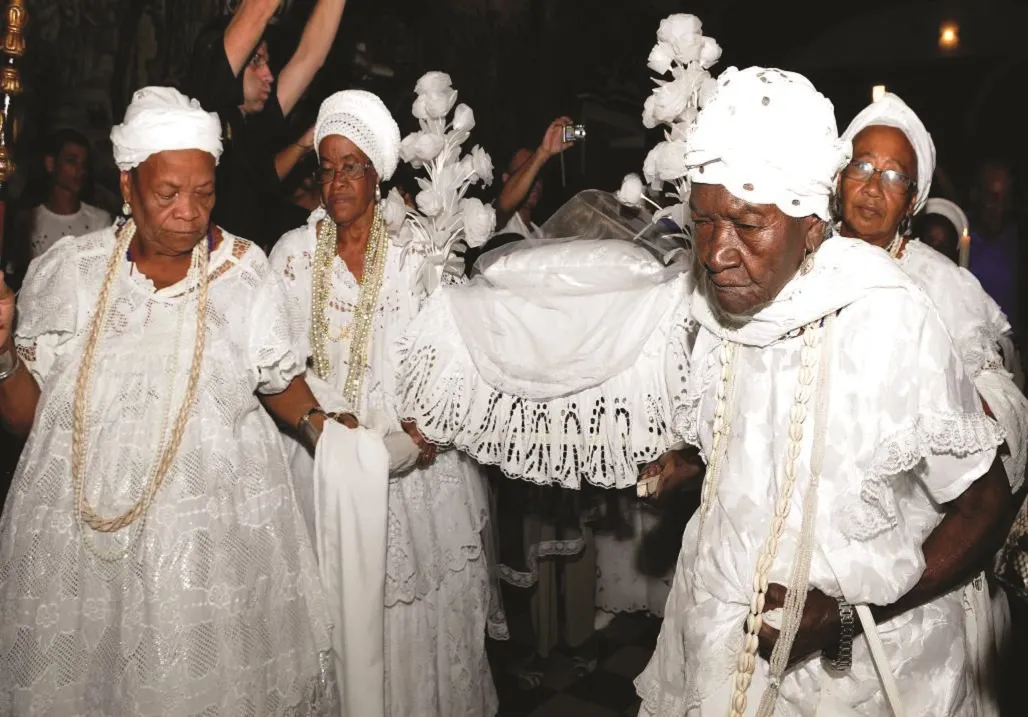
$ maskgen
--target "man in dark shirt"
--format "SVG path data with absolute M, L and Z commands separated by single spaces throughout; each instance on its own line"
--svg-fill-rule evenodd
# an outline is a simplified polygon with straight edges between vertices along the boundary
M 218 21 L 201 32 L 194 47 L 188 92 L 208 110 L 219 113 L 223 128 L 224 154 L 217 170 L 217 200 L 212 215 L 213 221 L 232 233 L 255 242 L 267 249 L 275 242 L 281 222 L 275 217 L 280 205 L 280 180 L 313 148 L 312 129 L 294 143 L 285 143 L 285 118 L 291 112 L 326 59 L 339 26 L 346 0 L 319 0 L 310 15 L 297 50 L 283 68 L 276 83 L 268 64 L 268 48 L 263 36 L 281 0 L 242 0 L 233 16 Z

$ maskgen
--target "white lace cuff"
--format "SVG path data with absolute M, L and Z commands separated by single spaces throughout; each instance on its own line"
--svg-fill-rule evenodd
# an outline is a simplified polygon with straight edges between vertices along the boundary
M 931 412 L 920 414 L 883 442 L 875 452 L 871 468 L 860 488 L 860 503 L 843 512 L 843 532 L 853 539 L 866 541 L 898 526 L 897 505 L 891 478 L 912 470 L 923 461 L 939 456 L 949 456 L 960 460 L 948 463 L 945 470 L 928 470 L 925 485 L 933 500 L 942 503 L 955 499 L 988 468 L 993 458 L 982 454 L 995 454 L 996 449 L 1005 439 L 1004 432 L 995 421 L 982 412 L 968 413 Z M 985 457 L 990 459 L 982 470 Z

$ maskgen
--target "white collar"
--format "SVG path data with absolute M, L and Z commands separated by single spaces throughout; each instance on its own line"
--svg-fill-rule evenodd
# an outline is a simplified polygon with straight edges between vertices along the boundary
M 817 250 L 812 270 L 807 274 L 797 274 L 772 301 L 752 315 L 736 322 L 726 318 L 709 303 L 704 292 L 707 282 L 700 272 L 693 295 L 693 314 L 696 321 L 716 336 L 744 345 L 764 347 L 812 322 L 839 310 L 872 292 L 881 289 L 914 289 L 914 284 L 887 253 L 862 241 L 834 235 Z

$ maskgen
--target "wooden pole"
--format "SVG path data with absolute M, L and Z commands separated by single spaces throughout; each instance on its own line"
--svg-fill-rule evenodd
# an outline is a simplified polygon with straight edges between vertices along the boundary
M 11 109 L 14 98 L 20 94 L 22 89 L 18 64 L 25 51 L 25 41 L 23 32 L 28 18 L 25 6 L 25 0 L 8 0 L 5 13 L 6 31 L 3 37 L 2 52 L 2 70 L 0 70 L 0 256 L 3 255 L 3 236 L 5 213 L 8 196 L 9 181 L 15 169 L 10 150 L 16 139 L 16 124 L 13 120 Z

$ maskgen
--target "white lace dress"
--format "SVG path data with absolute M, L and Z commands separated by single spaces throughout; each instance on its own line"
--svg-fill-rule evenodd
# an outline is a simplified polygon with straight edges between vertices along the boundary
M 112 228 L 77 238 L 64 239 L 32 264 L 20 296 L 16 344 L 42 390 L 37 414 L 0 521 L 0 715 L 298 715 L 314 713 L 331 642 L 314 557 L 292 491 L 283 445 L 273 422 L 254 394 L 280 392 L 304 368 L 293 350 L 285 296 L 264 255 L 250 243 L 227 235 L 211 256 L 206 343 L 196 398 L 177 454 L 147 519 L 109 536 L 79 525 L 71 474 L 73 400 L 87 329 L 116 239 Z M 158 291 L 126 261 L 121 261 L 110 301 L 111 312 L 96 355 L 85 478 L 87 498 L 102 516 L 118 515 L 137 501 L 155 463 L 164 413 L 176 411 L 185 388 L 195 337 L 196 292 L 188 280 Z M 95 556 L 128 546 L 127 557 L 108 563 Z
M 481 534 L 487 523 L 488 501 L 483 477 L 474 463 L 458 452 L 441 452 L 432 466 L 392 478 L 389 485 L 385 612 L 386 708 L 389 716 L 490 717 L 497 712 L 497 698 L 485 652 L 485 641 L 490 605 L 489 577 Z M 412 260 L 401 266 L 399 249 L 390 245 L 374 320 L 362 405 L 354 411 L 363 417 L 375 412 L 399 430 L 401 417 L 395 393 L 398 343 L 410 321 L 419 313 L 423 299 L 413 288 L 419 266 Z M 324 405 L 339 405 L 349 365 L 351 326 L 360 287 L 342 260 L 335 256 L 331 274 L 328 353 L 332 370 L 328 382 L 311 381 Z M 284 279 L 292 309 L 304 322 L 297 350 L 306 358 L 309 353 L 312 269 L 316 238 L 313 221 L 283 236 L 272 253 L 271 264 Z
M 990 467 L 1004 434 L 982 411 L 978 396 L 935 308 L 883 252 L 861 242 L 835 237 L 820 247 L 813 272 L 794 279 L 771 305 L 737 331 L 723 328 L 710 311 L 701 292 L 694 293 L 693 314 L 702 327 L 696 342 L 686 408 L 679 412 L 680 432 L 710 456 L 722 364 L 718 334 L 738 343 L 734 364 L 736 392 L 726 413 L 730 429 L 722 476 L 705 522 L 696 514 L 687 527 L 657 649 L 635 686 L 643 700 L 642 715 L 723 717 L 728 711 L 737 656 L 753 588 L 757 552 L 767 537 L 783 479 L 790 421 L 800 368 L 801 326 L 838 311 L 830 336 L 824 459 L 814 523 L 814 549 L 808 584 L 857 604 L 891 604 L 917 583 L 925 568 L 922 543 L 943 517 L 938 506 L 954 499 Z M 908 716 L 939 717 L 974 714 L 980 698 L 965 642 L 963 587 L 878 627 Z M 812 717 L 826 694 L 868 717 L 891 715 L 864 640 L 854 642 L 853 668 L 840 678 L 829 675 L 815 656 L 785 674 L 775 715 Z M 796 487 L 770 580 L 787 586 L 796 549 L 809 477 L 814 420 L 807 418 L 799 453 Z M 746 714 L 754 715 L 769 674 L 768 662 L 758 658 Z

